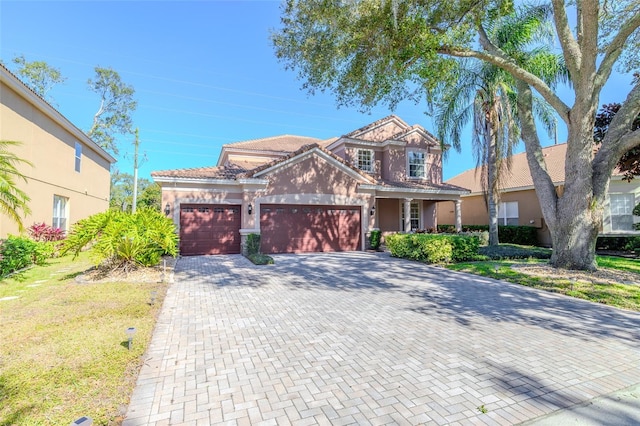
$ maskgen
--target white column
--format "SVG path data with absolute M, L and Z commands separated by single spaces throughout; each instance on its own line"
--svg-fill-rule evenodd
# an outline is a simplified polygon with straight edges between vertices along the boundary
M 462 230 L 461 209 L 461 200 L 456 200 L 455 203 L 455 220 L 456 232 L 461 232 Z
M 411 204 L 412 199 L 406 198 L 404 200 L 404 216 L 405 232 L 409 233 L 410 231 L 411 233 L 411 214 L 410 210 Z

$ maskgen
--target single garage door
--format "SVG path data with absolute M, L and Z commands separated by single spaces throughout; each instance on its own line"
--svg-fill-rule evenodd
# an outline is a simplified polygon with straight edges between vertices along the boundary
M 361 208 L 357 206 L 328 206 L 306 205 L 260 205 L 261 250 L 265 253 L 329 252 L 334 251 L 351 251 L 360 249 L 361 239 Z
M 184 204 L 180 208 L 180 254 L 185 255 L 228 254 L 236 254 L 241 252 L 240 240 L 241 214 L 241 209 L 239 205 L 218 205 Z

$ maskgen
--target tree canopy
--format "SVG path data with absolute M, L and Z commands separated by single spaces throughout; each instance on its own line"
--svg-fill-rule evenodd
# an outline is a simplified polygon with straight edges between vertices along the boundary
M 44 99 L 50 102 L 55 101 L 50 97 L 49 92 L 55 85 L 65 82 L 67 77 L 63 77 L 59 69 L 48 65 L 45 61 L 27 61 L 23 55 L 13 57 L 13 61 L 16 66 L 16 72 L 29 87 L 36 93 Z
M 133 134 L 133 122 L 132 115 L 137 107 L 137 102 L 133 97 L 135 91 L 133 87 L 122 82 L 120 75 L 111 68 L 95 67 L 95 78 L 88 80 L 89 88 L 100 96 L 100 105 L 94 116 L 92 127 L 87 133 L 95 142 L 103 148 L 117 155 L 118 151 L 116 135 Z
M 603 220 L 603 208 L 614 166 L 625 152 L 640 144 L 640 131 L 633 129 L 631 124 L 640 111 L 640 84 L 635 82 L 612 121 L 598 151 L 593 153 L 593 131 L 600 93 L 616 67 L 624 73 L 640 66 L 640 1 L 552 0 L 553 32 L 558 41 L 574 94 L 573 105 L 566 102 L 545 80 L 545 76 L 526 68 L 518 55 L 503 48 L 490 36 L 489 25 L 498 18 L 512 14 L 516 8 L 512 0 L 392 1 L 366 0 L 337 1 L 289 0 L 283 7 L 281 28 L 273 32 L 272 38 L 277 56 L 287 68 L 296 70 L 307 90 L 331 90 L 340 105 L 357 105 L 366 109 L 383 102 L 394 108 L 403 99 L 432 100 L 442 86 L 454 83 L 455 58 L 471 58 L 491 64 L 510 74 L 516 82 L 519 115 L 529 166 L 546 223 L 551 233 L 554 248 L 551 263 L 559 267 L 595 270 L 595 242 Z M 552 108 L 568 129 L 564 190 L 560 195 L 547 171 L 533 113 L 533 95 L 536 91 Z M 538 69 L 558 74 L 552 63 L 540 63 Z M 537 48 L 534 41 L 529 50 Z

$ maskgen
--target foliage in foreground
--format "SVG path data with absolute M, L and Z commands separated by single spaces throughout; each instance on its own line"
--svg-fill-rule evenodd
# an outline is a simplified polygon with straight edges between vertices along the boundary
M 479 249 L 479 253 L 489 259 L 526 259 L 530 258 L 543 259 L 550 259 L 551 255 L 551 249 L 531 246 L 524 246 L 512 244 L 499 244 L 501 245 L 482 247 Z
M 50 260 L 46 266 L 37 266 L 0 282 L 0 298 L 19 295 L 19 298 L 3 301 L 0 312 L 0 353 L 2 357 L 2 373 L 0 379 L 0 425 L 69 425 L 73 420 L 83 416 L 91 417 L 96 425 L 116 425 L 122 422 L 122 413 L 134 388 L 142 357 L 150 340 L 155 321 L 166 292 L 167 283 L 148 284 L 123 282 L 80 285 L 74 282 L 74 277 L 91 267 L 86 251 L 77 258 L 70 256 Z M 136 327 L 132 350 L 127 350 L 125 329 L 129 327 Z M 156 291 L 155 303 L 150 303 L 150 291 Z
M 160 213 L 149 209 L 138 210 L 135 214 L 112 210 L 94 215 L 80 221 L 73 226 L 63 245 L 63 253 L 73 253 L 77 256 L 80 251 L 90 245 L 91 256 L 96 264 L 117 268 L 118 267 L 129 268 L 137 265 L 142 266 L 152 266 L 157 264 L 163 255 L 177 256 L 177 238 L 174 222 Z
M 480 241 L 478 237 L 474 236 L 450 235 L 424 234 L 393 234 L 385 237 L 386 245 L 392 256 L 397 257 L 410 259 L 427 263 L 443 263 L 464 261 L 477 259 Z
M 273 258 L 265 254 L 260 253 L 260 235 L 253 233 L 248 235 L 247 234 L 246 245 L 246 256 L 250 261 L 256 265 L 266 265 L 275 263 Z
M 34 264 L 41 265 L 45 263 L 47 259 L 53 256 L 55 249 L 53 243 L 47 242 L 37 242 L 25 237 L 10 236 L 0 244 L 0 278 L 4 277 L 16 271 Z

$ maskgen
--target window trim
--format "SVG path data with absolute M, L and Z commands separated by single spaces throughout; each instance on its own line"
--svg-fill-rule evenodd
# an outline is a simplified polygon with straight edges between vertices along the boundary
M 498 225 L 502 225 L 505 226 L 509 225 L 508 220 L 510 219 L 514 219 L 518 222 L 514 226 L 519 226 L 519 201 L 501 201 L 498 205 Z M 509 209 L 507 205 L 515 204 L 517 212 L 517 216 L 513 217 L 506 216 Z M 504 212 L 504 215 L 501 215 L 501 212 Z M 501 208 L 502 205 L 505 208 Z
M 406 155 L 406 176 L 410 179 L 422 180 L 427 179 L 428 173 L 428 151 L 423 149 L 408 149 Z M 412 154 L 421 154 L 423 157 L 423 161 L 422 165 L 423 169 L 423 176 L 411 176 L 411 166 L 419 164 L 412 164 L 411 160 Z
M 356 165 L 358 169 L 364 172 L 369 173 L 374 173 L 375 153 L 373 149 L 357 148 L 356 151 Z M 368 159 L 369 163 L 368 167 L 362 167 L 360 154 L 365 152 L 369 154 L 370 158 Z
M 636 198 L 635 193 L 631 192 L 618 192 L 614 193 L 608 193 L 609 203 L 609 225 L 611 232 L 618 232 L 623 233 L 635 231 L 633 226 L 634 222 L 634 217 L 632 212 L 634 207 L 636 203 Z M 613 202 L 613 196 L 622 196 L 630 198 L 632 200 L 631 202 L 630 213 L 622 215 L 618 214 L 614 215 L 612 210 Z M 614 224 L 613 217 L 615 216 L 622 217 L 631 216 L 631 229 L 614 229 Z
M 53 197 L 52 228 L 58 228 L 65 232 L 68 230 L 69 214 L 69 198 L 58 194 L 54 194 Z M 60 208 L 59 203 L 55 202 L 58 200 L 64 201 L 62 207 L 63 211 L 59 211 Z M 61 221 L 64 220 L 64 222 L 61 227 Z M 63 216 L 56 216 L 61 213 Z

